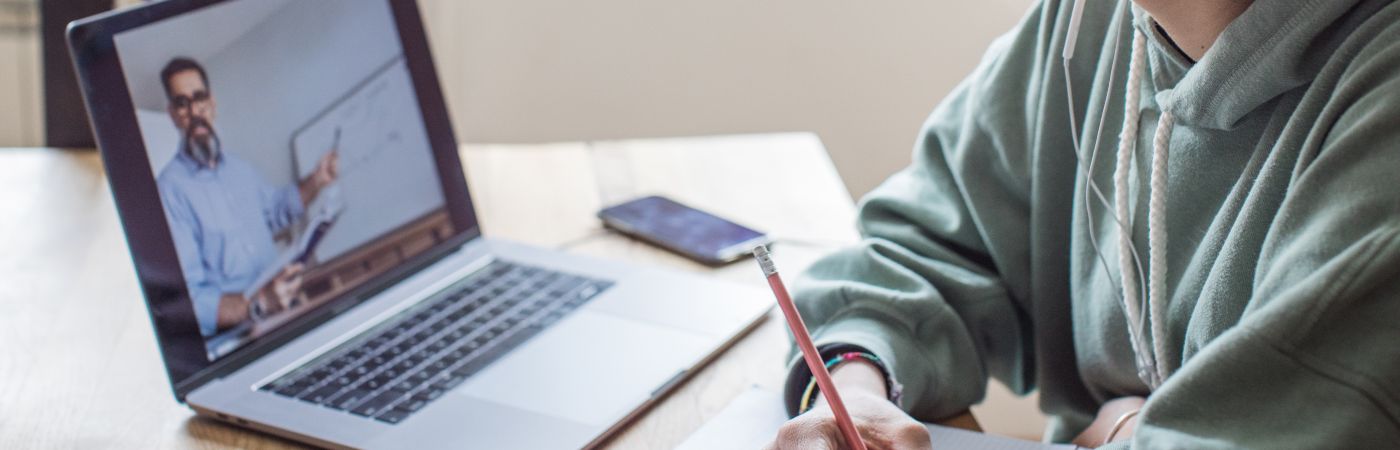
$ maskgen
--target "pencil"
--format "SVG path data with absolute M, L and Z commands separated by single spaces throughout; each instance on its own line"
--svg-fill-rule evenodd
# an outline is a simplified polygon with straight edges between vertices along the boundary
M 776 268 L 766 246 L 761 245 L 753 249 L 753 253 L 766 277 L 804 359 L 817 383 L 821 393 L 826 399 L 832 410 L 842 435 L 848 447 L 854 450 L 867 450 L 835 387 L 832 379 L 810 336 L 809 332 L 798 313 Z

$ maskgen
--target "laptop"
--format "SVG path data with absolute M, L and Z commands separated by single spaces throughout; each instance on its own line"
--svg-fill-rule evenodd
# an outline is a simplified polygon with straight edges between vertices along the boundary
M 175 397 L 201 415 L 318 446 L 353 448 L 575 448 L 596 446 L 761 320 L 770 305 L 763 291 L 689 274 L 598 259 L 491 238 L 480 231 L 418 8 L 413 0 L 170 0 L 104 14 L 70 24 L 68 38 L 92 124 Z

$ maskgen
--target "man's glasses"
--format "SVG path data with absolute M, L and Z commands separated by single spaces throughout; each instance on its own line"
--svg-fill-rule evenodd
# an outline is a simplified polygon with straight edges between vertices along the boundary
M 170 105 L 177 110 L 186 110 L 196 105 L 203 106 L 207 104 L 211 97 L 207 90 L 199 90 L 194 92 L 192 96 L 178 95 L 170 98 Z

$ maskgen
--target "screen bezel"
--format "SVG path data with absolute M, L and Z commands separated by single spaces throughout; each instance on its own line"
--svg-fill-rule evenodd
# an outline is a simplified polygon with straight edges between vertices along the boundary
M 112 12 L 73 22 L 68 29 L 68 40 L 79 82 L 119 215 L 176 399 L 182 402 L 189 392 L 250 362 L 340 314 L 481 234 L 467 187 L 454 134 L 418 8 L 414 0 L 383 0 L 389 4 L 434 156 L 453 235 L 393 269 L 372 278 L 337 299 L 331 301 L 211 362 L 207 357 L 204 337 L 200 334 L 136 118 L 135 110 L 115 46 L 114 35 L 231 0 L 169 0 Z

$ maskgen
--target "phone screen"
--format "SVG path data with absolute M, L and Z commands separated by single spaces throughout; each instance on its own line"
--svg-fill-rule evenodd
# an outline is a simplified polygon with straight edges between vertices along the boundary
M 600 212 L 599 216 L 607 225 L 706 263 L 727 262 L 747 252 L 750 248 L 738 247 L 742 244 L 758 245 L 766 242 L 762 233 L 660 196 L 650 196 L 607 208 Z

